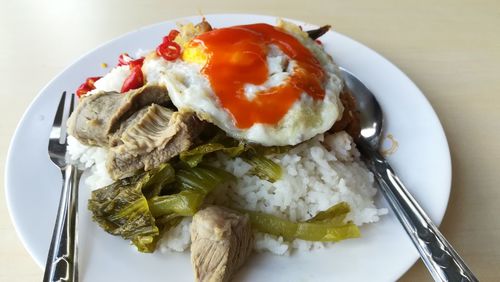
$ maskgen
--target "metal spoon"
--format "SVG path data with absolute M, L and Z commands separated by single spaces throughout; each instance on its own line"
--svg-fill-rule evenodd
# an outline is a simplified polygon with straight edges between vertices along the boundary
M 346 85 L 356 100 L 360 115 L 361 134 L 356 141 L 357 146 L 367 166 L 374 174 L 379 184 L 380 190 L 403 226 L 419 252 L 422 259 L 435 281 L 479 281 L 451 245 L 445 238 L 405 187 L 388 163 L 378 151 L 383 122 L 383 112 L 375 97 L 367 87 L 351 73 L 341 67 L 341 72 L 344 77 Z

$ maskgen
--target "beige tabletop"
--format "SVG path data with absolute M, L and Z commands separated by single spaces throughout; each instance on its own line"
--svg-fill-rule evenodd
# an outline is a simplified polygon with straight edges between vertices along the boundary
M 52 78 L 84 53 L 115 37 L 143 26 L 183 16 L 213 13 L 239 12 L 264 14 L 293 18 L 316 24 L 332 24 L 336 30 L 369 46 L 390 60 L 406 73 L 420 88 L 432 104 L 442 123 L 448 139 L 453 162 L 453 181 L 450 201 L 441 229 L 482 281 L 500 281 L 500 221 L 499 217 L 500 189 L 496 181 L 499 175 L 500 145 L 500 6 L 499 0 L 483 1 L 401 1 L 395 0 L 373 1 L 282 1 L 262 0 L 240 1 L 168 1 L 152 0 L 140 1 L 116 0 L 111 1 L 95 0 L 78 1 L 74 0 L 48 1 L 0 0 L 0 75 L 1 95 L 0 149 L 1 183 L 4 183 L 5 160 L 11 137 L 24 111 L 37 94 Z M 0 281 L 41 281 L 43 272 L 25 250 L 17 236 L 7 210 L 3 191 L 0 198 Z M 432 280 L 422 263 L 418 262 L 401 280 L 406 281 L 427 281 Z

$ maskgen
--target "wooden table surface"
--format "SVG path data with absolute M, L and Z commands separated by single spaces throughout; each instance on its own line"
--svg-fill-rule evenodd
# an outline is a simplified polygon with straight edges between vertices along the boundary
M 499 174 L 500 144 L 500 1 L 400 1 L 394 0 L 372 1 L 280 1 L 262 0 L 240 1 L 168 1 L 152 0 L 140 1 L 120 0 L 52 1 L 0 0 L 0 75 L 1 95 L 0 112 L 2 116 L 0 124 L 0 167 L 4 171 L 6 154 L 11 137 L 24 111 L 44 85 L 82 54 L 115 37 L 143 26 L 182 16 L 215 13 L 238 12 L 264 14 L 293 18 L 316 24 L 332 24 L 336 30 L 369 46 L 401 68 L 419 87 L 430 101 L 442 122 L 451 150 L 453 169 L 453 181 L 450 202 L 440 230 L 457 249 L 482 281 L 500 281 L 500 221 L 499 217 L 500 189 L 497 183 Z M 0 281 L 41 281 L 43 272 L 25 250 L 17 236 L 7 211 L 4 193 L 0 193 Z M 418 261 L 400 281 L 431 281 L 430 277 L 422 263 Z

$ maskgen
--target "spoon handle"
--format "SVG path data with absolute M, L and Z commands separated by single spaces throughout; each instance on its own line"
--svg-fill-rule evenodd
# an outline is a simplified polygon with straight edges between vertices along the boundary
M 432 276 L 435 281 L 478 281 L 467 265 L 441 233 L 406 188 L 382 155 L 372 148 L 370 144 L 363 138 L 359 138 L 356 142 L 365 162 L 370 170 L 374 173 L 375 177 L 380 185 L 380 189 L 419 252 L 424 263 L 429 270 Z

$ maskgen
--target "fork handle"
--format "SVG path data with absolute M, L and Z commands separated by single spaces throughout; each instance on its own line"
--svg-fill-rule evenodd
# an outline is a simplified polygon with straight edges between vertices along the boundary
M 373 150 L 366 140 L 361 138 L 356 142 L 361 152 L 368 167 L 374 174 L 379 183 L 382 192 L 419 252 L 422 259 L 435 281 L 457 281 L 461 282 L 478 281 L 478 280 L 463 260 L 441 233 L 405 187 L 386 160 L 377 151 Z
M 47 259 L 43 282 L 67 281 L 78 282 L 78 263 L 76 226 L 77 226 L 78 189 L 77 189 L 81 174 L 81 171 L 72 165 L 68 165 L 61 170 L 63 179 L 63 184 L 59 206 L 52 238 Z

